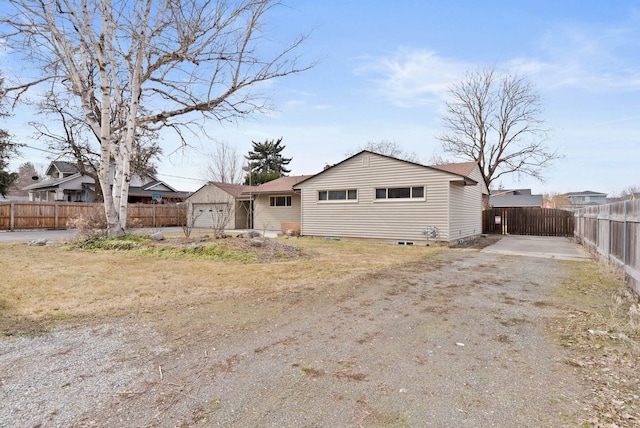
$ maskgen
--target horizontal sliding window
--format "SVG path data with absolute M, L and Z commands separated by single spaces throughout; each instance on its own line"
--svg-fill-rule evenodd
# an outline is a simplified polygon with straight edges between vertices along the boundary
M 424 199 L 425 195 L 425 191 L 424 186 L 418 186 L 414 187 L 399 187 L 377 188 L 375 189 L 376 200 L 395 199 Z
M 353 201 L 357 200 L 357 189 L 345 189 L 341 190 L 324 190 L 318 191 L 318 201 Z
M 273 207 L 288 207 L 292 206 L 292 200 L 291 196 L 271 196 L 270 199 L 270 206 Z

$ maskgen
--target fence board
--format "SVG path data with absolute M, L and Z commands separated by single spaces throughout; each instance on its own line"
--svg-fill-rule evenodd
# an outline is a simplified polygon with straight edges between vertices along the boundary
M 76 203 L 69 203 L 57 202 L 53 203 L 33 202 L 10 202 L 0 204 L 0 230 L 31 229 L 65 229 L 69 227 L 69 220 L 76 218 L 93 210 L 102 209 L 102 204 Z M 168 227 L 184 225 L 186 220 L 186 207 L 182 205 L 130 204 L 128 208 L 128 226 L 133 227 Z
M 494 234 L 533 235 L 540 236 L 573 236 L 574 226 L 574 217 L 572 212 L 563 210 L 532 207 L 526 208 L 492 208 L 483 211 L 483 233 Z
M 575 235 L 579 242 L 589 250 L 610 262 L 622 268 L 626 273 L 633 288 L 640 293 L 640 256 L 639 252 L 640 230 L 640 200 L 632 200 L 586 208 L 576 211 L 576 228 Z

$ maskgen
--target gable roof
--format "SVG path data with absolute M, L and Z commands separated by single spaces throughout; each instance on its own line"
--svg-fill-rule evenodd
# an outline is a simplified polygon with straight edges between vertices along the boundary
M 80 172 L 77 164 L 65 161 L 52 161 L 48 169 L 47 170 L 47 174 L 51 176 L 50 171 L 52 167 L 65 174 L 72 174 Z
M 286 176 L 270 181 L 258 186 L 247 186 L 249 188 L 243 192 L 244 194 L 251 193 L 255 194 L 274 193 L 293 193 L 293 187 L 302 182 L 314 176 L 312 175 L 303 175 L 299 176 Z
M 477 162 L 469 162 L 439 165 L 429 166 L 410 161 L 405 160 L 367 150 L 363 150 L 347 158 L 340 162 L 326 168 L 324 170 L 317 174 L 310 176 L 298 182 L 294 186 L 298 185 L 309 179 L 319 176 L 332 169 L 362 154 L 366 153 L 401 162 L 412 165 L 415 165 L 424 168 L 436 170 L 456 175 L 464 179 L 465 183 L 479 184 L 477 181 L 469 177 L 474 168 L 477 164 Z
M 49 177 L 37 183 L 24 187 L 23 190 L 29 190 L 42 189 L 52 187 L 56 187 L 59 185 L 81 177 L 85 177 L 87 183 L 93 183 L 94 181 L 93 179 L 87 176 L 82 176 L 79 172 L 62 178 L 53 178 Z
M 430 165 L 430 167 L 447 172 L 462 176 L 467 177 L 469 176 L 477 164 L 474 160 L 470 162 L 456 163 L 446 164 Z
M 568 196 L 605 196 L 608 194 L 604 193 L 596 192 L 587 190 L 586 191 L 574 192 L 569 192 L 564 195 Z
M 241 184 L 237 184 L 217 182 L 208 182 L 202 186 L 198 189 L 190 194 L 190 196 L 197 194 L 201 190 L 209 186 L 214 186 L 231 195 L 234 199 L 239 200 L 249 200 L 250 190 L 256 187 Z
M 171 191 L 173 192 L 182 193 L 186 193 L 184 192 L 180 192 L 175 189 L 166 183 L 150 175 L 149 174 L 149 178 L 155 180 L 140 186 L 143 190 L 154 190 L 154 188 L 159 187 L 165 187 Z

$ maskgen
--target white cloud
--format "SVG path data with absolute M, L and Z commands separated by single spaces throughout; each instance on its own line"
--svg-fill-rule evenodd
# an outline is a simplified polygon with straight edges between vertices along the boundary
M 364 60 L 362 64 L 354 70 L 356 75 L 367 77 L 374 83 L 378 92 L 398 107 L 414 107 L 429 104 L 442 98 L 450 84 L 461 77 L 469 65 L 464 63 L 438 56 L 436 52 L 422 49 L 411 50 L 402 48 L 392 56 Z
M 629 22 L 616 24 L 615 26 L 591 26 L 563 23 L 550 28 L 539 43 L 539 58 L 516 58 L 509 63 L 524 73 L 534 76 L 541 86 L 550 88 L 573 87 L 584 89 L 594 92 L 640 90 L 640 65 L 637 61 L 640 57 L 640 18 L 631 16 Z

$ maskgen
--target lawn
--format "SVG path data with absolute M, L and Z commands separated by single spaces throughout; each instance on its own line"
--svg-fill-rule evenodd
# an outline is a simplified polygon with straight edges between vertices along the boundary
M 0 334 L 38 333 L 64 323 L 83 323 L 131 313 L 138 314 L 165 312 L 173 308 L 198 306 L 224 298 L 239 298 L 297 289 L 340 281 L 365 272 L 388 268 L 429 257 L 440 249 L 426 246 L 403 247 L 373 242 L 333 241 L 310 238 L 280 239 L 282 246 L 294 245 L 300 249 L 298 257 L 282 257 L 263 262 L 251 262 L 252 257 L 217 260 L 185 256 L 179 252 L 154 252 L 135 250 L 87 251 L 66 246 L 36 247 L 19 244 L 0 244 L 0 271 L 5 274 L 0 287 Z

